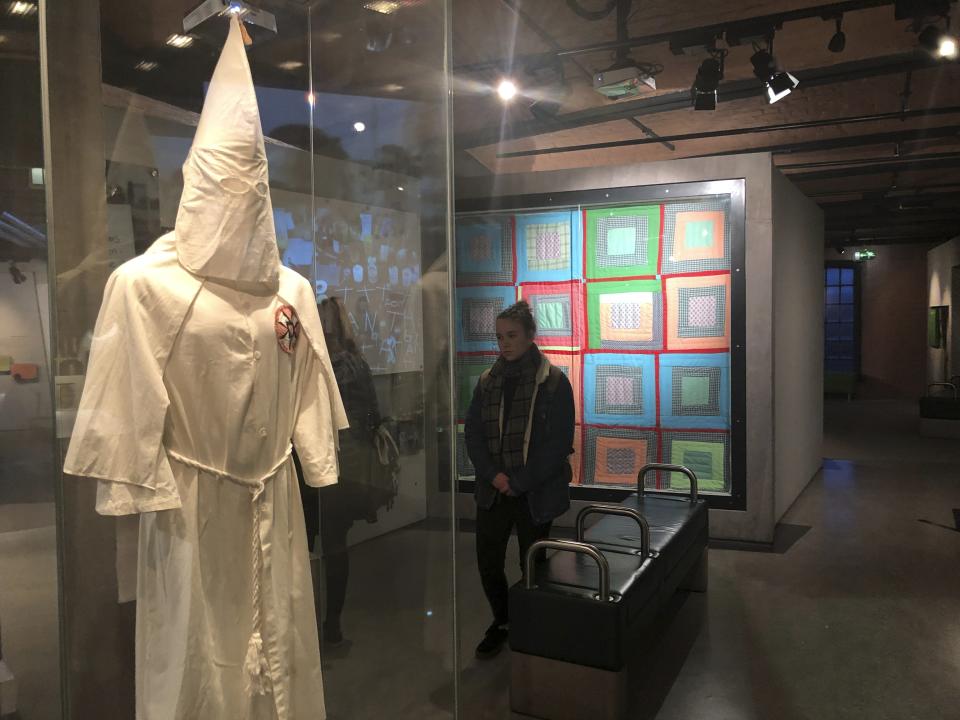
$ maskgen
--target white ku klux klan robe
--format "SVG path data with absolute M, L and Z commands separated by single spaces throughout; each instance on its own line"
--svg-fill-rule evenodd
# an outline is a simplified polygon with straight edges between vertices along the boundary
M 85 388 L 65 465 L 66 473 L 98 479 L 97 510 L 104 515 L 140 515 L 137 581 L 136 686 L 138 720 L 304 720 L 325 718 L 318 640 L 302 506 L 291 456 L 291 441 L 296 445 L 308 485 L 320 486 L 337 482 L 336 436 L 347 423 L 326 349 L 312 288 L 301 276 L 280 266 L 274 233 L 265 153 L 251 75 L 237 21 L 231 21 L 231 30 L 211 84 L 191 152 L 184 167 L 185 186 L 175 231 L 159 239 L 145 254 L 119 267 L 108 282 L 97 324 Z

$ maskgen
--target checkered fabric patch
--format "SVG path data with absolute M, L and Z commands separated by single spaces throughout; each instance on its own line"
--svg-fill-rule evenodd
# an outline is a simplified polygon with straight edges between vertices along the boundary
M 638 469 L 645 464 L 656 461 L 657 445 L 657 437 L 655 432 L 613 428 L 597 428 L 588 426 L 585 432 L 583 485 L 615 487 L 636 487 Z
M 631 293 L 619 293 L 599 294 L 596 303 L 596 318 L 591 314 L 591 323 L 596 322 L 597 326 L 591 328 L 591 341 L 599 340 L 599 345 L 592 346 L 607 349 L 625 350 L 648 349 L 658 349 L 662 347 L 662 294 L 658 292 Z M 592 292 L 600 283 L 595 283 L 588 287 L 588 292 Z
M 679 287 L 679 322 L 677 328 L 679 338 L 723 337 L 726 333 L 725 323 L 726 313 L 726 287 L 722 285 L 708 287 Z
M 672 368 L 672 414 L 678 416 L 714 416 L 720 414 L 720 395 L 721 371 L 719 367 L 677 367 Z
M 457 280 L 459 284 L 482 283 L 509 283 L 513 281 L 513 227 L 509 218 L 500 216 L 492 216 L 483 218 L 469 217 L 458 220 L 456 227 L 457 269 Z
M 616 216 L 612 217 L 602 217 L 597 220 L 597 267 L 606 268 L 645 265 L 648 261 L 648 219 L 642 216 Z
M 458 418 L 465 418 L 477 383 L 484 370 L 490 368 L 497 359 L 497 355 L 492 353 L 488 355 L 461 355 L 456 358 L 456 374 L 457 406 Z
M 643 378 L 643 368 L 639 366 L 605 365 L 598 365 L 596 369 L 596 385 L 595 410 L 596 414 L 637 415 L 644 415 Z
M 569 294 L 543 295 L 531 295 L 531 305 L 538 328 L 544 335 L 555 336 L 568 336 L 572 334 L 571 310 L 571 302 Z
M 635 476 L 639 465 L 637 461 L 637 448 L 609 448 L 606 453 L 606 472 L 614 475 L 631 476 Z
M 728 433 L 684 432 L 664 432 L 663 443 L 665 462 L 684 465 L 693 470 L 697 477 L 699 490 L 703 492 L 729 493 L 731 489 L 730 468 L 730 439 Z M 681 473 L 669 473 L 661 476 L 661 480 L 666 489 L 687 492 L 689 488 L 689 480 Z
M 669 202 L 664 205 L 664 243 L 662 263 L 662 273 L 669 274 L 724 270 L 729 270 L 731 253 L 730 234 L 730 213 L 731 201 L 728 195 L 700 197 L 694 200 Z
M 527 266 L 530 271 L 561 270 L 570 267 L 570 256 L 571 248 L 569 223 L 548 223 L 546 224 L 531 224 L 526 227 Z
M 489 261 L 493 258 L 493 240 L 487 235 L 474 235 L 468 241 L 468 252 L 471 261 L 475 263 L 481 263 Z
M 496 317 L 502 311 L 504 306 L 502 298 L 465 298 L 462 304 L 461 311 L 461 321 L 463 329 L 464 339 L 468 341 L 496 341 Z

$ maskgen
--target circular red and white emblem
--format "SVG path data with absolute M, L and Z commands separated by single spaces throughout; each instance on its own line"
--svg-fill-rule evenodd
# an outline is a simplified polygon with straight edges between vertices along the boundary
M 295 349 L 300 333 L 301 327 L 299 319 L 293 307 L 289 305 L 283 305 L 276 311 L 275 326 L 275 330 L 279 347 L 286 353 L 291 354 Z

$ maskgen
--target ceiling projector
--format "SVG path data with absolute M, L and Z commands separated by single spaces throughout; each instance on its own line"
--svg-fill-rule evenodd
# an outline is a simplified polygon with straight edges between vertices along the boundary
M 634 65 L 624 67 L 613 68 L 595 73 L 593 84 L 595 91 L 608 98 L 614 100 L 625 98 L 634 97 L 648 90 L 656 90 L 656 81 L 650 74 Z

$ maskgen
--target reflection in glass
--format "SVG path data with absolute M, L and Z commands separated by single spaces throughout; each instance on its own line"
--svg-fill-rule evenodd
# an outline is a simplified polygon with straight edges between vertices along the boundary
M 75 353 L 60 355 L 51 351 L 47 247 L 46 186 L 42 129 L 38 7 L 34 2 L 4 3 L 0 11 L 0 93 L 0 195 L 0 716 L 52 720 L 60 715 L 55 499 L 54 407 L 70 404 L 77 376 L 82 372 Z

